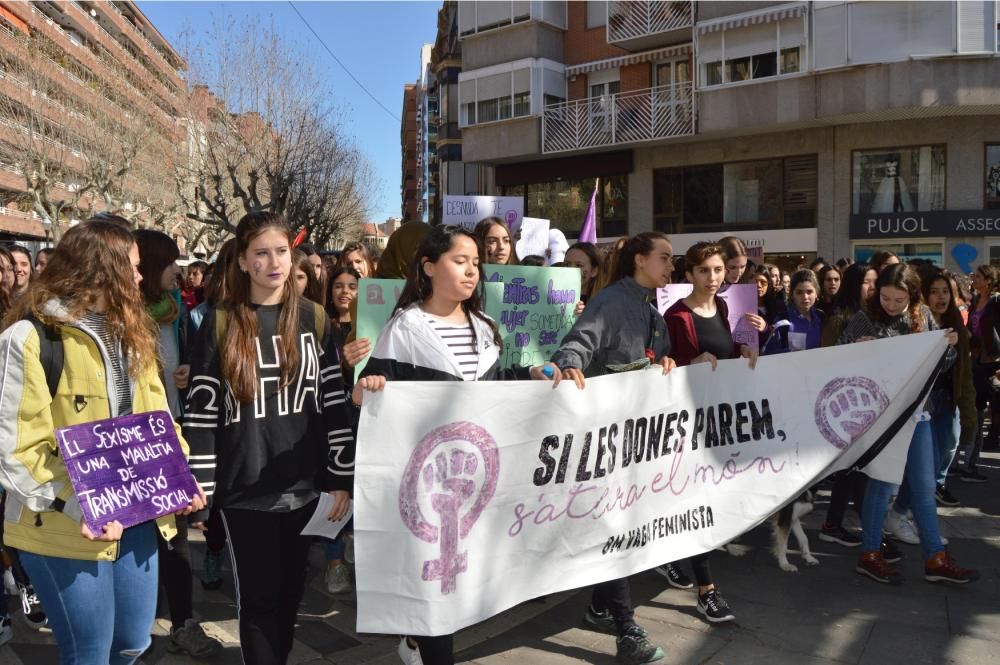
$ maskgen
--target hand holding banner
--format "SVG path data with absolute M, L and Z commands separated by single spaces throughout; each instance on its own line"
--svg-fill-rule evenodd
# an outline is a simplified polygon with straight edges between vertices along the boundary
M 359 632 L 422 635 L 449 634 L 531 598 L 621 577 L 713 549 L 755 526 L 823 476 L 877 454 L 864 472 L 886 482 L 900 482 L 915 424 L 913 415 L 922 405 L 946 345 L 943 331 L 761 358 L 755 371 L 739 360 L 721 360 L 715 373 L 706 364 L 679 368 L 664 376 L 658 368 L 590 379 L 583 391 L 566 382 L 555 391 L 548 382 L 434 383 L 389 383 L 384 392 L 367 396 L 361 419 L 356 470 L 355 517 Z

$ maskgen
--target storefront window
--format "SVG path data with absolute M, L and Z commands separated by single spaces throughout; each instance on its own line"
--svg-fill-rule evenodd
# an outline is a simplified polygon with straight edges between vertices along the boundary
M 943 242 L 926 242 L 924 243 L 890 243 L 868 244 L 855 244 L 854 249 L 854 261 L 860 263 L 868 263 L 875 252 L 888 250 L 893 252 L 904 262 L 916 259 L 928 260 L 939 266 L 944 266 Z
M 996 209 L 1000 208 L 1000 144 L 987 144 L 985 150 L 985 203 L 984 207 L 987 209 Z
M 713 228 L 724 232 L 731 225 L 783 228 L 813 228 L 816 224 L 817 188 L 817 155 L 802 155 L 778 159 L 653 170 L 654 228 L 668 232 L 699 232 Z
M 578 237 L 594 191 L 595 178 L 584 178 L 504 187 L 504 195 L 515 196 L 525 192 L 525 216 L 550 220 L 552 228 L 562 230 L 571 242 Z M 628 202 L 627 175 L 602 177 L 597 195 L 597 236 L 602 237 L 612 237 L 628 234 Z
M 581 180 L 569 180 L 532 184 L 527 185 L 527 197 L 525 209 L 525 216 L 550 220 L 551 227 L 560 229 L 570 238 L 578 237 L 595 185 L 593 177 Z
M 854 214 L 885 213 L 940 210 L 945 209 L 945 146 L 938 145 L 907 148 L 853 151 L 853 184 L 852 193 Z
M 781 209 L 782 175 L 782 160 L 769 160 L 758 162 L 744 162 L 725 165 L 723 171 L 724 190 L 723 217 L 724 223 L 756 223 L 772 221 L 780 218 Z

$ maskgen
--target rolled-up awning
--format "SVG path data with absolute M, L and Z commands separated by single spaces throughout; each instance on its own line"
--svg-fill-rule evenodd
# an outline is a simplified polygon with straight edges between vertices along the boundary
M 691 54 L 692 43 L 687 43 L 660 49 L 600 60 L 565 67 L 565 77 L 569 77 L 601 70 L 618 68 L 624 66 L 646 62 L 651 62 L 673 57 Z
M 807 11 L 806 3 L 796 3 L 794 4 L 780 5 L 761 11 L 730 16 L 697 24 L 699 34 L 709 33 L 767 23 L 774 21 L 802 17 Z

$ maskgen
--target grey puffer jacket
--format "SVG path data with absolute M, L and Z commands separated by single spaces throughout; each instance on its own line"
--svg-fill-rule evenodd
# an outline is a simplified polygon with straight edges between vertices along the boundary
M 615 366 L 623 366 L 647 359 L 646 349 L 651 349 L 656 361 L 670 354 L 670 342 L 665 322 L 656 307 L 657 301 L 656 291 L 642 286 L 629 276 L 606 287 L 591 299 L 571 330 L 565 336 L 559 349 L 552 357 L 552 362 L 564 370 L 571 368 L 583 370 L 588 378 L 618 371 Z

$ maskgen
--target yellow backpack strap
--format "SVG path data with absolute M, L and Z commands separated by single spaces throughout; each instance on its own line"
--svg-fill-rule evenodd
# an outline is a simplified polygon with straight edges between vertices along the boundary
M 215 335 L 217 347 L 220 353 L 226 342 L 227 324 L 227 320 L 226 311 L 221 308 L 215 308 Z
M 329 325 L 329 321 L 327 317 L 325 309 L 319 304 L 308 300 L 313 305 L 314 311 L 314 325 L 318 343 L 322 344 L 326 336 Z

